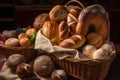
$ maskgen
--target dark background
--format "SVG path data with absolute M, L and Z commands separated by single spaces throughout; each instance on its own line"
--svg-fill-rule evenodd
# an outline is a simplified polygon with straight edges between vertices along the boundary
M 49 12 L 52 7 L 57 4 L 61 4 L 63 5 L 69 0 L 0 0 L 0 32 L 1 32 L 6 29 L 16 29 L 16 27 L 23 26 L 21 27 L 26 27 L 33 24 L 34 19 L 38 14 L 46 12 Z M 110 40 L 116 44 L 120 44 L 120 1 L 118 0 L 79 0 L 86 6 L 94 4 L 101 4 L 106 10 L 109 14 L 110 24 Z M 120 80 L 120 58 L 119 52 L 117 52 L 117 56 L 112 65 L 110 68 L 109 72 L 105 80 Z

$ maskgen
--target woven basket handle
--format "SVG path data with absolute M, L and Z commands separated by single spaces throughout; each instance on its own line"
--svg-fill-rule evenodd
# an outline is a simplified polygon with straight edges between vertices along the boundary
M 80 5 L 80 9 L 79 7 L 80 10 L 84 9 L 84 6 L 80 1 L 76 0 L 72 0 L 68 1 L 65 5 L 65 7 L 66 7 L 73 3 L 76 3 Z

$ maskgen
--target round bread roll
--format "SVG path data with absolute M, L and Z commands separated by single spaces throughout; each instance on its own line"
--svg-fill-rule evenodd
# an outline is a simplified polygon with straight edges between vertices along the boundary
M 50 39 L 53 44 L 59 44 L 60 41 L 59 36 L 58 25 L 59 27 L 58 23 L 57 23 L 53 21 L 46 21 L 43 25 L 42 29 L 41 30 L 42 34 L 49 39 Z
M 74 35 L 68 38 L 63 40 L 59 45 L 60 47 L 67 48 L 72 48 L 73 49 L 81 47 L 84 43 L 85 43 L 86 39 L 83 35 Z
M 94 52 L 96 51 L 96 47 L 92 45 L 88 45 L 84 46 L 82 51 L 83 55 L 84 55 L 89 58 L 92 59 L 93 57 Z
M 115 50 L 114 49 L 114 48 L 112 44 L 106 43 L 104 44 L 100 47 L 109 53 L 110 53 Z
M 27 30 L 26 33 L 29 37 L 30 36 L 34 33 L 37 33 L 37 30 L 35 28 L 31 28 Z
M 19 40 L 16 38 L 10 38 L 5 41 L 5 46 L 14 47 L 18 47 L 19 45 Z
M 103 39 L 101 35 L 94 32 L 93 32 L 89 34 L 88 33 L 87 40 L 88 44 L 90 44 L 96 47 L 97 48 L 99 48 L 103 43 Z
M 57 5 L 53 7 L 49 13 L 50 19 L 57 22 L 62 22 L 60 21 L 66 20 L 68 12 L 66 8 L 64 6 L 60 5 Z
M 20 33 L 18 36 L 18 38 L 19 40 L 23 38 L 28 38 L 28 35 L 25 33 Z
M 45 77 L 45 76 L 49 76 L 53 70 L 54 70 L 55 66 L 53 62 L 49 56 L 43 55 L 38 57 L 37 57 L 34 62 L 33 68 L 36 73 L 40 76 Z
M 93 57 L 93 59 L 103 60 L 107 58 L 108 56 L 108 52 L 101 48 L 99 49 L 98 49 L 94 52 Z
M 49 20 L 50 20 L 49 14 L 47 13 L 41 13 L 43 14 L 39 14 L 35 19 L 33 25 L 33 27 L 37 30 L 41 29 L 43 24 L 45 24 L 43 23 Z
M 27 62 L 26 57 L 24 55 L 18 54 L 11 54 L 13 55 L 9 56 L 6 62 L 8 66 L 12 71 L 16 71 L 17 65 L 21 63 Z
M 2 38 L 3 36 L 6 40 L 10 38 L 16 38 L 17 36 L 17 34 L 16 30 L 4 30 L 2 33 Z
M 56 69 L 58 70 L 54 70 L 51 74 L 51 80 L 68 80 L 67 77 L 67 75 L 64 70 L 60 69 Z
M 31 43 L 30 39 L 26 37 L 22 38 L 19 40 L 19 42 L 22 48 L 23 47 L 30 47 Z
M 96 4 L 97 5 L 93 5 L 85 8 L 80 12 L 78 19 L 78 22 L 76 28 L 76 34 L 78 34 L 86 36 L 89 30 L 91 25 L 95 25 L 93 26 L 94 32 L 95 32 L 101 35 L 104 40 L 106 39 L 108 35 L 108 31 L 109 25 L 108 24 L 107 13 L 104 8 L 100 5 Z
M 16 70 L 16 74 L 21 78 L 25 78 L 29 77 L 33 75 L 33 70 L 32 66 L 26 63 L 20 63 L 19 65 L 18 63 Z

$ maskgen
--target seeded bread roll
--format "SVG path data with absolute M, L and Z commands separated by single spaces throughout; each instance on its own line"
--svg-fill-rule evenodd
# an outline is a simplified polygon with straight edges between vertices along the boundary
M 49 13 L 50 19 L 54 21 L 59 22 L 63 20 L 66 20 L 68 12 L 66 8 L 64 6 L 60 5 L 55 5 L 57 6 L 53 7 Z

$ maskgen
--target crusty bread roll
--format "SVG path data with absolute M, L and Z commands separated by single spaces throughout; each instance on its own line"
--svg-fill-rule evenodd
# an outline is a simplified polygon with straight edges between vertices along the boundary
M 37 31 L 35 28 L 31 28 L 27 30 L 26 33 L 29 37 L 34 33 L 38 32 Z
M 85 43 L 86 39 L 83 35 L 74 35 L 68 38 L 63 40 L 59 45 L 60 47 L 67 48 L 72 48 L 73 49 L 81 47 L 84 43 Z
M 67 7 L 65 7 L 61 5 L 57 5 L 53 7 L 49 13 L 50 19 L 55 21 L 58 22 L 63 21 L 61 20 L 66 20 L 68 12 L 66 8 Z
M 99 49 L 98 49 L 94 52 L 93 57 L 93 59 L 103 60 L 107 58 L 108 56 L 108 52 L 101 48 Z
M 55 69 L 57 70 L 53 70 L 51 74 L 51 80 L 68 80 L 67 77 L 67 75 L 65 71 L 61 69 Z
M 33 27 L 37 30 L 41 29 L 43 24 L 45 23 L 43 22 L 50 20 L 49 14 L 47 13 L 41 13 L 43 14 L 39 14 L 35 19 L 33 25 Z
M 5 46 L 14 47 L 18 47 L 19 45 L 19 40 L 16 38 L 10 38 L 5 41 Z
M 94 32 L 93 32 L 89 34 L 88 33 L 87 40 L 88 44 L 94 45 L 97 49 L 98 48 L 103 44 L 103 39 L 101 35 Z
M 84 55 L 89 58 L 92 59 L 93 59 L 93 55 L 96 50 L 96 47 L 92 45 L 88 45 L 84 46 L 82 51 L 83 55 Z
M 51 72 L 55 69 L 55 66 L 52 60 L 49 56 L 45 55 L 42 55 L 38 57 L 34 60 L 33 68 L 34 72 L 36 72 L 39 76 L 46 77 L 50 76 Z
M 30 39 L 26 37 L 22 38 L 19 40 L 19 42 L 22 48 L 23 47 L 30 47 L 31 43 Z
M 41 31 L 44 36 L 51 40 L 53 44 L 59 44 L 60 41 L 59 36 L 58 26 L 59 26 L 57 22 L 53 21 L 46 21 L 43 25 Z
M 109 54 L 113 52 L 111 51 L 114 51 L 114 48 L 112 44 L 108 43 L 104 43 L 101 47 L 103 49 L 109 53 Z
M 99 34 L 103 37 L 104 41 L 106 39 L 108 35 L 108 31 L 109 25 L 108 24 L 107 13 L 104 8 L 100 5 L 96 4 L 97 5 L 94 5 L 87 7 L 80 12 L 78 19 L 78 23 L 76 27 L 76 34 L 78 34 L 86 36 L 89 30 L 90 26 L 91 25 L 95 25 L 93 27 L 95 32 Z
M 59 25 L 59 36 L 61 41 L 69 37 L 70 33 L 69 35 L 69 29 L 66 21 L 61 21 Z
M 6 61 L 6 63 L 8 66 L 12 71 L 16 71 L 17 65 L 21 63 L 26 63 L 27 61 L 25 56 L 21 54 L 13 54 L 11 55 L 10 55 Z
M 25 38 L 26 37 L 27 39 L 28 35 L 25 33 L 20 33 L 18 36 L 19 41 L 21 38 Z

